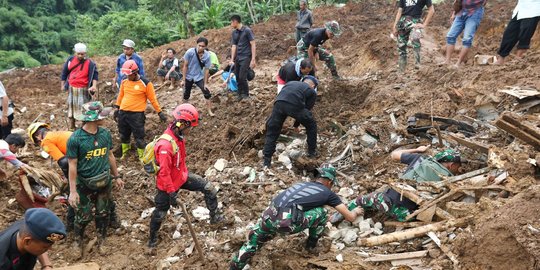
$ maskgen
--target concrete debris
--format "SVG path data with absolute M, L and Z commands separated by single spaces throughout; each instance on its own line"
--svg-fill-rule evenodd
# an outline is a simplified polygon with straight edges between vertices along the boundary
M 178 256 L 171 256 L 173 257 L 169 257 L 165 259 L 163 259 L 171 264 L 177 263 L 180 259 L 180 257 Z
M 257 155 L 259 159 L 261 159 L 265 156 L 264 155 L 262 150 L 259 150 Z
M 337 239 L 341 238 L 341 230 L 340 230 L 333 228 L 332 229 L 328 231 L 327 235 L 334 240 L 339 240 Z
M 131 226 L 129 221 L 127 220 L 121 220 L 121 225 L 123 228 L 127 228 Z
M 338 195 L 343 198 L 347 198 L 353 195 L 354 193 L 354 192 L 351 188 L 345 187 L 344 187 L 339 190 Z
M 248 166 L 246 166 L 241 173 L 242 174 L 240 175 L 245 177 L 249 176 L 250 172 L 251 172 L 252 168 Z
M 297 160 L 300 156 L 301 158 L 302 152 L 298 150 L 293 150 L 295 149 L 287 151 L 288 155 L 291 160 Z
M 185 251 L 186 256 L 188 256 L 192 254 L 195 247 L 195 245 L 193 242 L 189 247 L 185 248 L 184 253 Z
M 342 240 L 346 245 L 350 245 L 354 243 L 354 241 L 356 241 L 358 237 L 358 229 L 354 228 L 355 229 L 347 229 L 343 232 L 342 233 L 343 237 Z
M 152 207 L 152 208 L 145 209 L 141 214 L 140 219 L 141 220 L 145 219 L 151 215 L 155 208 L 156 207 Z
M 198 206 L 196 209 L 192 210 L 192 214 L 194 217 L 196 219 L 200 221 L 203 220 L 207 220 L 210 218 L 208 209 L 204 207 Z
M 374 228 L 380 230 L 384 229 L 383 228 L 383 227 L 382 223 L 378 222 L 374 224 Z
M 360 139 L 360 143 L 364 146 L 370 148 L 374 148 L 377 143 L 377 139 L 370 135 L 366 133 L 365 135 L 364 133 Z
M 371 230 L 371 225 L 365 220 L 361 222 L 360 222 L 358 226 L 361 232 L 366 232 Z
M 336 243 L 335 246 L 337 250 L 343 250 L 345 248 L 345 244 L 341 243 Z
M 342 254 L 338 254 L 336 257 L 336 260 L 341 263 L 344 261 L 343 256 Z
M 175 240 L 179 239 L 181 237 L 181 233 L 179 231 L 175 230 L 173 234 L 172 239 Z
M 214 167 L 217 171 L 222 172 L 227 166 L 228 165 L 228 161 L 224 159 L 219 159 L 215 162 Z
M 210 177 L 217 176 L 218 172 L 215 168 L 211 167 L 209 167 L 205 172 L 205 176 L 208 177 Z
M 287 153 L 281 153 L 278 157 L 278 161 L 282 163 L 288 170 L 292 169 L 292 162 L 288 156 Z
M 527 227 L 531 232 L 533 234 L 539 234 L 540 232 L 540 230 L 536 228 L 529 224 L 528 223 Z
M 278 152 L 282 152 L 286 150 L 286 148 L 285 144 L 281 143 L 278 143 L 276 146 L 276 151 Z

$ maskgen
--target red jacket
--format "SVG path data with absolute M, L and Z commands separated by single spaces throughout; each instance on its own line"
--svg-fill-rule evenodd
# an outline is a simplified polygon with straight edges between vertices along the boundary
M 186 181 L 188 176 L 188 171 L 185 162 L 186 156 L 184 140 L 178 139 L 169 126 L 165 131 L 164 134 L 168 134 L 175 140 L 178 147 L 178 152 L 174 154 L 172 145 L 169 141 L 162 139 L 156 143 L 154 151 L 156 162 L 160 168 L 156 178 L 156 185 L 159 190 L 169 193 L 177 191 Z

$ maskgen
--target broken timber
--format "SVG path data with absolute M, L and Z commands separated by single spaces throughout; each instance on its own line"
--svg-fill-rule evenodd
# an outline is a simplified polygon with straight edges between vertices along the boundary
M 471 178 L 475 176 L 487 173 L 492 169 L 488 167 L 484 168 L 480 169 L 456 176 L 448 177 L 444 180 L 439 182 L 433 183 L 434 186 L 440 188 L 448 184 L 460 181 Z
M 435 232 L 438 231 L 442 231 L 452 227 L 462 227 L 467 225 L 470 217 L 463 218 L 435 223 L 419 227 L 409 229 L 367 238 L 358 239 L 357 244 L 359 246 L 376 246 L 398 241 L 407 240 L 418 237 L 423 236 L 431 231 Z
M 408 215 L 407 214 L 406 220 L 409 220 L 413 218 L 419 214 L 429 209 L 433 206 L 436 206 L 436 204 L 442 201 L 455 195 L 459 191 L 453 190 L 452 190 L 446 194 L 439 197 L 438 198 L 428 202 L 421 206 L 421 208 L 412 213 Z M 424 221 L 426 220 L 421 220 Z
M 400 187 L 401 186 L 394 184 L 389 185 L 396 191 L 402 195 L 403 196 L 409 199 L 415 203 L 415 204 L 420 205 L 424 204 L 425 200 L 413 192 Z M 440 208 L 435 206 L 435 208 L 431 209 L 431 211 L 435 211 L 423 215 L 418 218 L 417 219 L 424 222 L 429 222 L 433 219 L 433 214 L 442 219 L 452 219 L 453 217 L 452 215 Z
M 426 256 L 428 252 L 427 250 L 423 250 L 423 251 L 410 252 L 391 254 L 378 254 L 368 258 L 364 259 L 365 262 L 378 262 L 396 260 L 410 259 L 417 258 L 421 258 Z
M 469 148 L 477 151 L 481 153 L 488 154 L 489 152 L 489 146 L 478 142 L 473 141 L 469 139 L 460 138 L 456 136 L 446 133 L 445 135 L 449 136 L 452 139 L 458 143 L 465 146 Z
M 494 124 L 501 129 L 507 132 L 525 142 L 533 146 L 536 150 L 540 150 L 540 133 L 533 128 L 521 123 L 517 120 L 512 117 L 509 113 L 504 113 Z

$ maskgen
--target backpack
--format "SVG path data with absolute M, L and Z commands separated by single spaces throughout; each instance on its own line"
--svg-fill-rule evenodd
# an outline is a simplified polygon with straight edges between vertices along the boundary
M 170 135 L 166 134 L 162 134 L 161 136 L 153 138 L 154 140 L 147 144 L 144 150 L 144 152 L 141 160 L 143 164 L 144 171 L 149 174 L 154 175 L 159 172 L 159 166 L 156 162 L 155 155 L 155 146 L 159 140 L 163 139 L 168 141 L 172 146 L 174 155 L 178 152 L 178 146 L 176 142 Z
M 421 161 L 417 166 L 406 171 L 400 178 L 403 179 L 414 180 L 418 182 L 431 181 L 429 182 L 440 181 L 442 176 L 452 176 L 453 174 L 449 171 L 444 166 L 437 162 L 431 157 L 427 157 Z

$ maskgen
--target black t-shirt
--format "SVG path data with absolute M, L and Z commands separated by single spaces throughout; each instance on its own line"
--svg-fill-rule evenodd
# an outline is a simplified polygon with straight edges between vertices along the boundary
M 333 207 L 339 206 L 342 202 L 338 195 L 333 192 L 321 183 L 313 182 L 305 182 L 296 184 L 282 192 L 275 197 L 273 201 L 275 207 L 283 210 L 289 208 L 294 204 L 302 206 L 304 212 L 318 207 L 326 205 Z
M 6 230 L 0 232 L 0 269 L 5 270 L 17 269 L 18 270 L 33 270 L 37 260 L 37 257 L 33 255 L 28 253 L 22 255 L 18 250 L 16 241 L 17 239 L 17 235 L 24 221 L 22 220 L 16 222 Z
M 232 37 L 231 44 L 237 46 L 236 55 L 236 60 L 243 60 L 252 57 L 251 41 L 255 40 L 255 37 L 251 29 L 246 26 L 242 26 L 242 28 L 238 30 L 234 30 L 232 33 Z
M 318 28 L 310 31 L 304 35 L 303 40 L 306 47 L 309 47 L 309 45 L 316 47 L 323 44 L 325 41 L 329 39 L 327 35 L 326 34 L 326 29 L 324 28 Z
M 316 101 L 317 95 L 314 89 L 310 88 L 308 84 L 303 82 L 295 81 L 291 81 L 286 83 L 276 98 L 276 101 L 282 101 L 294 105 L 300 109 L 305 108 L 311 110 L 314 106 Z
M 432 1 L 430 0 L 400 0 L 399 3 L 399 7 L 403 9 L 402 14 L 402 16 L 410 16 L 414 18 L 421 18 L 424 6 L 431 7 L 432 5 Z

